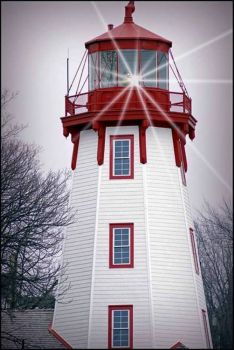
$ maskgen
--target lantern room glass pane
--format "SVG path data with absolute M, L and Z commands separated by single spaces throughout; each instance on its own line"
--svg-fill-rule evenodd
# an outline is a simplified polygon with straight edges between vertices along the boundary
M 100 53 L 100 82 L 101 88 L 105 88 L 112 87 L 117 85 L 117 53 L 114 51 L 103 51 L 101 52 Z
M 158 87 L 162 89 L 168 89 L 168 56 L 166 53 L 162 52 L 158 52 Z
M 130 84 L 131 82 L 131 76 L 136 76 L 138 72 L 138 51 L 136 50 L 120 50 L 119 52 L 119 56 L 118 77 L 118 85 L 121 86 L 126 86 Z
M 96 52 L 89 55 L 89 91 L 91 91 L 99 87 L 98 69 L 98 52 Z
M 156 51 L 148 50 L 143 50 L 140 52 L 141 76 L 141 83 L 143 86 L 152 87 L 156 87 L 156 71 L 157 67 L 156 62 Z

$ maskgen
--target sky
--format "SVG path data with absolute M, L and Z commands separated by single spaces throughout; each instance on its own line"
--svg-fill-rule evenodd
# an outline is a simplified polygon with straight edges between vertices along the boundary
M 117 26 L 123 22 L 125 7 L 129 1 L 1 1 L 1 80 L 2 88 L 18 94 L 8 107 L 9 112 L 15 117 L 16 123 L 29 125 L 22 133 L 23 140 L 42 146 L 40 160 L 45 171 L 70 168 L 72 149 L 71 141 L 63 136 L 60 117 L 64 116 L 64 97 L 66 93 L 66 61 L 69 48 L 70 76 L 71 81 L 85 51 L 84 43 L 107 31 L 107 24 L 111 23 Z M 205 199 L 214 207 L 220 206 L 223 199 L 232 199 L 232 169 L 233 121 L 232 84 L 233 16 L 232 1 L 136 1 L 133 16 L 135 23 L 172 41 L 172 51 L 181 75 L 192 100 L 192 114 L 197 119 L 196 138 L 192 141 L 187 137 L 186 153 L 188 162 L 187 182 L 194 218 L 197 214 L 197 210 L 202 210 Z

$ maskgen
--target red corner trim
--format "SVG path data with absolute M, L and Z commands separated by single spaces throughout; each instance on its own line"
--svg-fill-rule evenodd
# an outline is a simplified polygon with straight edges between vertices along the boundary
M 129 318 L 130 316 L 129 324 L 130 328 L 129 331 L 129 346 L 128 348 L 132 349 L 133 347 L 133 305 L 109 305 L 108 308 L 108 348 L 110 349 L 114 348 L 112 346 L 112 311 L 115 310 L 129 310 Z
M 97 157 L 98 165 L 102 165 L 104 161 L 104 157 L 105 143 L 105 135 L 106 127 L 104 126 L 100 126 L 98 130 L 98 144 Z
M 106 127 L 97 122 L 93 122 L 93 124 L 92 126 L 95 131 L 98 131 L 98 142 L 97 155 L 97 159 L 98 165 L 102 165 L 104 161 L 104 157 L 105 143 L 105 135 Z
M 189 136 L 192 141 L 195 137 L 195 130 L 191 128 L 189 128 Z
M 179 136 L 176 130 L 174 129 L 172 129 L 172 134 L 174 149 L 175 158 L 176 166 L 179 167 L 181 166 L 181 156 L 179 140 Z
M 67 136 L 68 138 L 69 132 L 67 127 L 63 127 L 63 134 L 66 138 Z
M 187 161 L 185 147 L 185 140 L 182 140 L 181 145 L 182 154 L 183 164 L 185 172 L 187 172 Z
M 134 268 L 134 224 L 132 223 L 118 223 L 114 224 L 109 224 L 109 268 Z M 116 228 L 120 228 L 118 227 L 123 227 L 130 228 L 130 263 L 128 264 L 114 264 L 113 261 L 113 229 Z
M 67 342 L 53 329 L 52 328 L 52 324 L 49 324 L 48 329 L 49 332 L 64 346 L 65 346 L 66 349 L 73 349 L 68 342 Z
M 78 152 L 79 143 L 80 133 L 78 132 L 74 133 L 76 134 L 72 134 L 71 140 L 74 145 L 73 147 L 72 160 L 71 165 L 71 169 L 74 170 L 76 169 L 77 158 Z
M 145 120 L 143 120 L 141 124 L 139 126 L 139 137 L 140 155 L 140 162 L 143 164 L 147 163 L 147 159 L 146 142 L 146 129 L 148 128 L 149 124 L 149 122 Z
M 178 342 L 171 347 L 170 349 L 176 349 L 183 348 L 184 347 L 184 343 L 183 345 L 180 341 Z

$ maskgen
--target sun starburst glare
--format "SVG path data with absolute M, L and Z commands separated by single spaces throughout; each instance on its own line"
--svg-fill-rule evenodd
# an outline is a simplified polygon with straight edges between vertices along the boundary
M 97 121 L 102 115 L 105 112 L 130 88 L 131 88 L 128 94 L 122 110 L 120 118 L 118 122 L 118 127 L 120 126 L 129 102 L 133 87 L 138 93 L 142 106 L 144 112 L 152 127 L 152 122 L 150 116 L 144 103 L 145 103 L 143 95 L 160 111 L 170 125 L 177 130 L 181 137 L 183 135 L 179 128 L 174 124 L 166 113 L 160 106 L 149 94 L 144 87 L 145 84 L 150 83 L 156 84 L 159 82 L 168 82 L 168 80 L 162 79 L 147 79 L 147 77 L 153 74 L 157 75 L 160 70 L 169 65 L 169 58 L 165 64 L 164 64 L 151 70 L 146 70 L 145 72 L 141 72 L 141 76 L 137 74 L 133 74 L 126 59 L 124 57 L 110 31 L 109 34 L 110 38 L 113 43 L 115 48 L 127 71 L 127 75 L 113 73 L 114 78 L 122 81 L 124 87 L 123 90 L 118 93 L 113 100 L 108 103 L 95 117 L 93 121 Z M 176 58 L 176 62 L 224 38 L 232 33 L 232 29 L 225 32 L 187 51 Z M 188 143 L 188 145 L 205 164 L 209 169 L 229 191 L 232 191 L 230 187 L 218 172 L 214 168 L 203 155 L 199 152 L 195 146 Z M 213 83 L 232 84 L 231 80 L 193 79 L 188 79 L 184 82 L 193 83 L 200 83 L 209 84 Z M 102 24 L 106 27 L 107 25 L 101 13 L 94 1 L 91 2 Z M 171 84 L 179 81 L 178 80 L 170 79 Z

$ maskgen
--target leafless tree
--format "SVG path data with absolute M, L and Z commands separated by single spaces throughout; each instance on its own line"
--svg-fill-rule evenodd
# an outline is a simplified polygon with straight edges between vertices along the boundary
M 231 204 L 224 200 L 222 206 L 217 210 L 213 208 L 206 202 L 204 211 L 200 213 L 195 225 L 198 241 L 198 246 L 207 304 L 214 348 L 232 348 L 233 344 L 232 330 L 233 306 L 232 302 L 233 298 L 233 281 L 232 277 L 233 271 L 233 214 Z
M 68 207 L 69 190 L 67 185 L 70 174 L 66 171 L 49 171 L 46 175 L 42 172 L 39 160 L 39 148 L 32 144 L 28 144 L 19 139 L 20 133 L 24 127 L 12 124 L 12 120 L 6 111 L 6 107 L 14 96 L 4 91 L 1 101 L 2 106 L 1 163 L 1 259 L 2 269 L 1 273 L 2 289 L 2 307 L 14 308 L 29 308 L 44 305 L 47 301 L 51 308 L 50 300 L 57 284 L 58 276 L 61 267 L 56 258 L 61 249 L 61 244 L 63 237 L 64 228 L 72 222 L 73 215 Z

